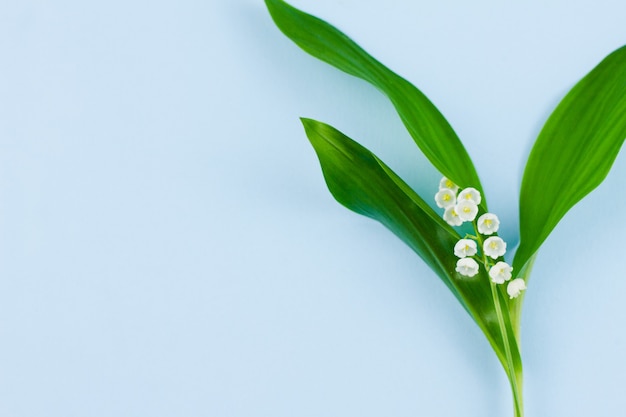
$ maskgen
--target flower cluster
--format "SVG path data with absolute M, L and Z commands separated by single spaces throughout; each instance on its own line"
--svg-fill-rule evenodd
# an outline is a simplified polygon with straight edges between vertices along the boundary
M 456 265 L 456 271 L 463 276 L 472 277 L 478 274 L 480 268 L 479 263 L 483 264 L 493 284 L 503 284 L 508 281 L 507 292 L 510 298 L 516 298 L 526 287 L 525 282 L 521 277 L 511 280 L 513 268 L 508 264 L 499 258 L 503 257 L 506 251 L 506 242 L 498 236 L 491 236 L 498 232 L 500 223 L 498 218 L 495 214 L 486 212 L 478 216 L 480 211 L 481 195 L 479 191 L 470 187 L 460 190 L 458 186 L 444 176 L 440 182 L 438 191 L 435 196 L 437 206 L 444 209 L 443 219 L 452 226 L 459 226 L 466 222 L 470 222 L 474 225 L 475 235 L 467 235 L 456 243 L 454 247 L 454 253 L 459 259 Z

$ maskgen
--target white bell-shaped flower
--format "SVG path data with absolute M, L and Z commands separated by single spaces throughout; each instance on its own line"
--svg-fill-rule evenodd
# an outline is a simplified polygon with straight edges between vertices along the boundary
M 509 283 L 507 287 L 507 292 L 511 299 L 515 298 L 520 295 L 521 291 L 525 290 L 526 286 L 525 281 L 521 278 L 516 278 Z
M 478 273 L 479 267 L 478 263 L 474 259 L 470 258 L 462 258 L 457 261 L 456 267 L 456 271 L 460 274 L 464 276 L 473 277 Z
M 501 238 L 496 236 L 497 237 L 490 237 L 485 240 L 483 246 L 483 250 L 484 254 L 494 259 L 504 255 L 506 251 L 506 244 Z
M 471 201 L 475 203 L 473 204 L 479 205 L 481 202 L 481 196 L 479 191 L 474 188 L 470 187 L 463 189 L 459 194 L 457 199 L 459 202 L 462 201 Z
M 463 221 L 459 216 L 455 210 L 455 206 L 447 207 L 443 215 L 443 218 L 449 225 L 454 226 L 458 226 L 462 225 Z
M 452 190 L 447 188 L 443 188 L 436 193 L 435 198 L 436 203 L 438 207 L 443 208 L 447 208 L 456 205 L 456 193 Z
M 489 275 L 492 281 L 497 284 L 502 284 L 506 281 L 510 280 L 512 276 L 512 272 L 513 268 L 505 262 L 499 261 L 489 270 Z
M 439 185 L 439 189 L 449 189 L 453 191 L 456 194 L 459 188 L 459 187 L 446 177 L 443 177 L 440 181 Z
M 499 228 L 500 223 L 498 218 L 495 214 L 489 213 L 485 213 L 478 218 L 477 225 L 478 230 L 480 234 L 486 235 L 490 235 L 497 232 Z
M 455 244 L 454 249 L 454 255 L 460 258 L 464 258 L 470 256 L 474 256 L 477 252 L 477 246 L 476 242 L 470 239 L 461 239 Z
M 458 200 L 458 201 L 455 207 L 456 212 L 462 221 L 473 221 L 478 213 L 478 206 L 471 200 Z

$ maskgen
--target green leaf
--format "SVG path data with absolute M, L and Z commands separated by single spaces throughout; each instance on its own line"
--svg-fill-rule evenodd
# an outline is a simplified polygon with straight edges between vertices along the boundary
M 560 103 L 545 124 L 531 152 L 525 169 L 520 196 L 520 246 L 516 254 L 514 268 L 519 271 L 526 265 L 567 211 L 599 185 L 607 175 L 626 137 L 626 46 L 610 54 L 572 89 Z
M 372 84 L 385 94 L 391 100 L 408 131 L 424 154 L 441 173 L 463 188 L 470 186 L 482 190 L 479 178 L 468 154 L 452 128 L 439 111 L 424 94 L 406 80 L 391 71 L 372 57 L 343 33 L 324 21 L 303 12 L 280 0 L 266 0 L 266 4 L 273 19 L 282 32 L 305 51 L 347 73 L 360 78 Z
M 483 331 L 497 354 L 510 378 L 515 378 L 521 390 L 521 359 L 514 332 L 509 318 L 507 309 L 503 307 L 504 320 L 513 365 L 511 373 L 507 360 L 506 349 L 495 309 L 490 281 L 484 269 L 477 276 L 470 278 L 460 276 L 455 270 L 457 258 L 453 255 L 453 247 L 461 237 L 400 178 L 394 172 L 372 153 L 331 126 L 309 119 L 302 119 L 306 133 L 318 156 L 328 188 L 337 201 L 349 209 L 379 221 L 404 241 L 428 264 L 448 287 Z M 501 306 L 506 306 L 506 301 L 498 290 Z

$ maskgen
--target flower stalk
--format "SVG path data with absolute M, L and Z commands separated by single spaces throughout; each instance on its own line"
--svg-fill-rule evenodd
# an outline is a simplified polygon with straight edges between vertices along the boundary
M 526 287 L 524 278 L 516 278 L 511 281 L 513 268 L 503 260 L 507 246 L 506 242 L 496 235 L 500 225 L 498 217 L 492 213 L 484 213 L 478 217 L 479 205 L 482 200 L 480 193 L 474 187 L 461 190 L 445 177 L 440 182 L 440 189 L 434 197 L 438 206 L 445 209 L 443 218 L 452 226 L 458 226 L 471 221 L 475 234 L 466 233 L 464 238 L 460 239 L 454 247 L 454 255 L 459 258 L 455 269 L 461 276 L 471 278 L 479 274 L 481 263 L 489 279 L 492 300 L 504 349 L 503 364 L 510 383 L 514 405 L 514 417 L 523 417 L 522 384 L 522 369 L 515 366 L 511 345 L 518 345 L 519 321 L 512 322 L 508 314 L 512 305 L 520 304 L 515 300 Z M 510 303 L 499 288 L 504 282 L 508 282 L 506 289 Z
M 498 291 L 497 284 L 491 283 L 492 294 L 494 305 L 498 320 L 505 350 L 508 370 L 507 374 L 511 387 L 514 405 L 514 417 L 523 417 L 523 410 L 522 383 L 521 385 L 522 376 L 521 369 L 517 372 L 513 362 L 513 361 L 508 332 L 504 321 L 503 312 Z

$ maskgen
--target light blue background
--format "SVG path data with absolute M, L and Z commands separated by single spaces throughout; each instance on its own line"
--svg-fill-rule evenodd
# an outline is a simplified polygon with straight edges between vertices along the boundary
M 297 119 L 302 115 L 328 122 L 372 149 L 419 190 L 434 195 L 439 176 L 421 157 L 388 102 L 375 89 L 304 54 L 275 28 L 260 0 L 105 1 L 0 1 L 0 415 L 4 417 L 79 416 L 344 417 L 348 416 L 493 417 L 513 415 L 505 375 L 481 332 L 421 260 L 384 228 L 337 205 L 325 188 L 317 161 Z M 334 23 L 387 65 L 420 87 L 451 121 L 473 158 L 485 185 L 492 210 L 501 215 L 504 238 L 515 245 L 518 193 L 524 162 L 543 121 L 565 92 L 608 53 L 626 43 L 624 1 L 416 2 L 349 0 L 298 0 L 294 4 Z M 542 248 L 528 292 L 522 324 L 527 416 L 615 416 L 622 412 L 626 370 L 624 331 L 626 160 L 622 152 L 606 182 L 568 214 Z

